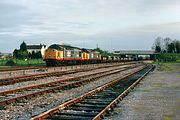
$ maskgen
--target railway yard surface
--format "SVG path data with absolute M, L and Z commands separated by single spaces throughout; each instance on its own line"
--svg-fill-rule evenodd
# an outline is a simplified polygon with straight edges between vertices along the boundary
M 161 64 L 156 67 L 155 71 L 151 72 L 146 78 L 142 80 L 138 86 L 132 91 L 130 92 L 128 96 L 124 98 L 121 102 L 114 110 L 111 115 L 105 118 L 105 120 L 179 120 L 180 116 L 180 63 L 169 63 L 164 64 Z
M 176 119 L 180 118 L 178 111 L 180 111 L 180 84 L 179 82 L 180 64 L 165 64 L 157 65 L 155 71 L 151 72 L 154 66 L 139 62 L 127 62 L 125 63 L 113 63 L 72 66 L 56 67 L 52 67 L 48 68 L 44 67 L 11 71 L 3 71 L 0 75 L 0 119 L 5 120 L 27 120 L 29 119 L 36 120 L 44 118 L 53 119 L 92 120 L 90 119 L 98 120 L 103 118 L 112 120 L 137 119 Z M 110 116 L 106 116 L 112 108 L 115 110 L 111 112 Z M 133 88 L 140 82 L 140 84 L 134 90 Z M 143 77 L 148 74 L 148 76 L 142 80 Z M 118 108 L 114 108 L 115 105 Z

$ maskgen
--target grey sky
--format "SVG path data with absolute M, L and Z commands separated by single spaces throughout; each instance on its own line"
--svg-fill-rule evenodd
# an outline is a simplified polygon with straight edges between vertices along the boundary
M 80 47 L 95 48 L 97 44 L 102 48 L 107 50 L 134 49 L 150 49 L 153 43 L 155 38 L 159 36 L 166 37 L 170 37 L 173 39 L 180 39 L 180 0 L 0 0 L 0 52 L 11 52 L 21 44 L 23 40 L 28 44 L 36 44 L 43 43 L 49 45 L 53 43 L 67 43 L 76 46 Z

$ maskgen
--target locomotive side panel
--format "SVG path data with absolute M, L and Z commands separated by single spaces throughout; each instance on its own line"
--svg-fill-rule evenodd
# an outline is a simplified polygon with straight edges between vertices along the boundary
M 86 52 L 82 52 L 81 56 L 82 60 L 89 60 L 89 53 Z

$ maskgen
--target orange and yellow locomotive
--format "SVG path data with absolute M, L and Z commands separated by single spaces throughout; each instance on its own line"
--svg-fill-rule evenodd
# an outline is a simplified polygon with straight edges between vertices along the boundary
M 92 63 L 97 63 L 101 61 L 101 54 L 98 52 L 94 50 L 82 48 L 75 47 L 68 45 L 62 45 L 54 44 L 50 46 L 49 46 L 47 50 L 45 51 L 44 60 L 46 62 L 47 66 L 56 66 L 70 64 L 75 64 Z

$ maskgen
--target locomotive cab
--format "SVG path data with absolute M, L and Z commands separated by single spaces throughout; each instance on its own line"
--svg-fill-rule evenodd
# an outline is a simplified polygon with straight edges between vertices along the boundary
M 47 50 L 45 52 L 44 61 L 46 62 L 47 66 L 57 66 L 59 64 L 57 60 L 62 60 L 63 58 L 63 48 L 62 48 L 59 46 L 55 44 L 54 44 L 50 46 L 49 46 Z

